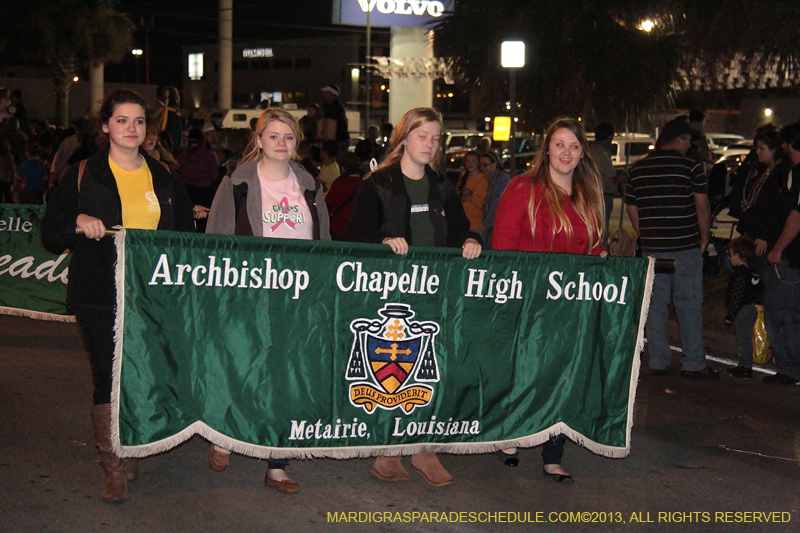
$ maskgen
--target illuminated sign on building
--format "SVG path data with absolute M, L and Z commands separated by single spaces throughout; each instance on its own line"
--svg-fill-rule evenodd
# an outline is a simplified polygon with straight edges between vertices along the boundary
M 191 80 L 202 80 L 204 73 L 204 65 L 203 61 L 204 53 L 192 53 L 188 55 L 188 75 Z
M 251 49 L 243 49 L 242 54 L 242 58 L 264 58 L 273 57 L 273 52 L 272 48 L 255 48 Z
M 333 17 L 333 23 L 366 26 L 366 13 L 370 12 L 370 25 L 375 26 L 426 27 L 438 22 L 453 10 L 454 0 L 334 0 Z
M 494 119 L 493 136 L 493 140 L 498 141 L 507 141 L 510 139 L 511 121 L 511 116 L 496 116 Z

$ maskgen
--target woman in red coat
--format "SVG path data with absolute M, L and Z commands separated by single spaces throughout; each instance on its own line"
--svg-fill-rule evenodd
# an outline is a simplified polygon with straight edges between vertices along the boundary
M 530 171 L 513 179 L 501 198 L 497 211 L 491 249 L 537 252 L 553 252 L 607 256 L 607 252 L 601 247 L 604 228 L 604 207 L 600 174 L 588 151 L 588 145 L 584 129 L 575 119 L 563 118 L 555 121 L 548 127 L 545 139 Z M 560 465 L 566 437 L 561 434 L 552 438 L 543 445 L 544 474 L 558 482 L 574 479 Z M 518 466 L 516 449 L 506 449 L 505 465 Z

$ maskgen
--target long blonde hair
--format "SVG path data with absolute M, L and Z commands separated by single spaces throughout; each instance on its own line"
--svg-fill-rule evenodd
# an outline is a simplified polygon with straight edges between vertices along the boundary
M 295 135 L 298 147 L 303 137 L 302 132 L 297 119 L 286 111 L 280 108 L 271 107 L 264 110 L 257 122 L 254 134 L 244 151 L 240 164 L 251 160 L 260 159 L 261 151 L 257 141 L 271 121 L 278 121 L 283 123 L 290 127 Z M 296 149 L 293 158 L 297 158 Z
M 572 239 L 574 233 L 573 228 L 562 206 L 563 191 L 554 183 L 550 174 L 549 145 L 555 132 L 564 127 L 575 135 L 581 146 L 583 154 L 572 176 L 572 191 L 570 198 L 573 208 L 587 227 L 591 249 L 601 244 L 605 217 L 600 174 L 588 151 L 588 143 L 584 129 L 579 122 L 571 118 L 560 118 L 552 122 L 547 129 L 544 141 L 540 147 L 533 166 L 525 175 L 531 181 L 531 191 L 528 206 L 528 215 L 530 220 L 532 234 L 535 241 L 536 215 L 543 200 L 550 210 L 552 233 L 550 246 L 551 250 L 557 232 L 565 231 L 568 239 Z M 543 183 L 542 198 L 537 198 L 535 194 L 536 187 L 538 183 Z
M 404 141 L 413 130 L 429 122 L 437 122 L 440 127 L 440 131 L 443 130 L 443 120 L 441 115 L 438 110 L 431 108 L 422 107 L 409 110 L 401 119 L 397 126 L 393 129 L 391 141 L 393 148 L 380 165 L 374 169 L 374 172 L 390 166 L 401 159 L 403 157 L 405 149 Z M 439 162 L 441 155 L 441 145 L 442 143 L 441 138 L 436 151 L 431 160 L 430 165 L 434 170 L 438 170 Z M 371 173 L 364 177 L 368 178 Z

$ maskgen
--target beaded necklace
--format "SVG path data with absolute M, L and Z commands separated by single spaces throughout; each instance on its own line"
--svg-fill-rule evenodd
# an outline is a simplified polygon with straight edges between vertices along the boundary
M 760 192 L 769 175 L 776 165 L 777 163 L 774 159 L 763 172 L 763 173 L 754 180 L 752 178 L 756 172 L 755 168 L 748 178 L 747 183 L 744 190 L 741 205 L 742 210 L 746 211 L 754 205 L 758 198 Z

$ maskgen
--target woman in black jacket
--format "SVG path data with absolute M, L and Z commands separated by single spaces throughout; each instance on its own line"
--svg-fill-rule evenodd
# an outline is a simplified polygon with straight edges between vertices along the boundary
M 760 131 L 755 137 L 754 142 L 759 164 L 751 172 L 746 180 L 741 201 L 741 213 L 737 227 L 740 234 L 754 240 L 756 245 L 755 258 L 750 266 L 765 277 L 767 265 L 766 258 L 770 236 L 770 222 L 782 184 L 786 182 L 791 167 L 783 159 L 782 138 L 777 130 Z
M 156 230 L 194 231 L 191 202 L 178 176 L 139 148 L 145 136 L 147 104 L 133 91 L 121 90 L 108 94 L 99 113 L 103 131 L 109 143 L 87 160 L 70 168 L 48 204 L 42 224 L 42 240 L 48 248 L 58 252 L 68 248 L 75 250 L 70 264 L 67 302 L 75 313 L 89 353 L 94 385 L 93 405 L 91 415 L 95 439 L 104 473 L 102 497 L 105 502 L 123 501 L 127 496 L 127 482 L 136 478 L 136 461 L 120 459 L 114 454 L 110 440 L 112 371 L 116 298 L 115 275 L 116 248 L 113 239 L 107 235 L 107 229 L 117 226 Z M 83 234 L 76 236 L 76 226 Z
M 480 256 L 482 246 L 480 236 L 469 231 L 470 225 L 459 198 L 451 182 L 444 178 L 429 165 L 439 161 L 442 118 L 438 111 L 430 108 L 416 108 L 407 112 L 393 131 L 392 142 L 393 150 L 380 165 L 359 185 L 344 240 L 359 242 L 387 244 L 397 254 L 407 254 L 410 245 L 463 248 L 462 256 L 468 260 Z M 411 466 L 433 486 L 443 486 L 452 483 L 452 477 L 440 463 L 434 452 L 414 454 Z M 385 481 L 399 481 L 409 479 L 398 457 L 379 456 L 373 465 L 372 474 Z

